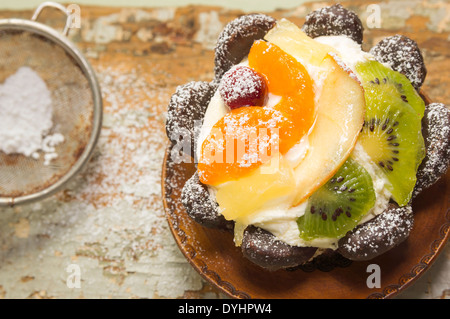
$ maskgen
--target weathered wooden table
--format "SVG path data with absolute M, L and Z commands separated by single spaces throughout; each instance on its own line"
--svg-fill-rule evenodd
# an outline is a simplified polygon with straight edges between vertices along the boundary
M 61 192 L 38 203 L 0 210 L 0 298 L 225 298 L 202 279 L 187 262 L 176 246 L 165 219 L 161 197 L 161 167 L 167 141 L 164 128 L 166 108 L 171 95 L 177 86 L 191 80 L 211 80 L 213 76 L 213 49 L 218 35 L 225 24 L 244 12 L 214 7 L 193 6 L 152 9 L 92 7 L 81 6 L 81 29 L 71 29 L 69 37 L 83 52 L 94 67 L 101 85 L 104 104 L 104 120 L 101 136 L 94 155 L 86 169 Z M 450 2 L 409 0 L 410 1 L 342 1 L 343 5 L 356 11 L 366 25 L 364 49 L 369 48 L 387 35 L 402 33 L 416 40 L 423 51 L 429 73 L 423 88 L 434 101 L 450 102 L 450 66 Z M 448 246 L 428 272 L 397 298 L 445 298 L 450 296 L 450 247 Z M 268 13 L 276 18 L 285 17 L 302 25 L 306 14 L 325 3 L 309 3 L 292 10 L 280 10 Z M 368 28 L 366 22 L 370 15 L 368 4 L 378 4 L 381 11 L 381 28 Z M 56 28 L 61 28 L 61 16 L 54 12 L 42 13 L 40 21 Z M 29 19 L 33 11 L 0 11 L 0 18 L 12 17 Z

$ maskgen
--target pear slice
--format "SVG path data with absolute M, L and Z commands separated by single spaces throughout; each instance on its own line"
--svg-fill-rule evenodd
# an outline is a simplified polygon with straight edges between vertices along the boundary
M 309 149 L 304 159 L 294 170 L 297 191 L 294 206 L 298 205 L 306 199 L 317 189 L 328 181 L 346 160 L 353 149 L 364 122 L 365 110 L 365 104 L 364 91 L 356 76 L 340 59 L 337 55 L 330 53 L 325 58 L 321 64 L 321 68 L 326 75 L 317 105 L 317 118 L 309 136 Z

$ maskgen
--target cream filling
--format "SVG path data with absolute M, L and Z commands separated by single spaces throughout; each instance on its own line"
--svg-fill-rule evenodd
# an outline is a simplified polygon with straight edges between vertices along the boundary
M 362 51 L 361 47 L 359 44 L 348 37 L 344 36 L 323 36 L 313 39 L 316 41 L 325 44 L 334 48 L 339 52 L 341 58 L 348 67 L 356 74 L 357 74 L 355 67 L 357 63 L 362 62 L 373 59 L 372 55 L 366 52 Z
M 262 208 L 240 220 L 235 226 L 235 243 L 239 246 L 242 239 L 242 233 L 247 225 L 254 225 L 269 231 L 278 239 L 292 246 L 307 246 L 336 249 L 338 238 L 320 238 L 309 241 L 305 241 L 300 238 L 300 234 L 297 224 L 297 219 L 303 215 L 308 204 L 307 200 L 296 207 L 292 207 L 292 201 L 288 195 L 266 203 Z M 362 219 L 359 224 L 364 223 L 383 212 L 387 207 L 391 195 L 384 185 L 388 182 L 380 172 L 377 166 L 373 164 L 369 157 L 358 142 L 351 156 L 366 169 L 372 179 L 376 198 L 375 205 Z M 370 54 L 363 52 L 360 46 L 348 37 L 342 36 L 325 36 L 314 39 L 319 42 L 334 47 L 339 53 L 345 64 L 356 74 L 355 65 L 359 62 L 374 58 Z M 201 147 L 215 123 L 221 119 L 230 110 L 223 100 L 217 90 L 208 106 L 200 132 L 196 151 L 199 159 L 201 152 Z M 308 149 L 308 140 L 306 136 L 288 151 L 284 156 L 293 167 L 298 166 Z M 320 95 L 324 78 L 319 77 L 321 73 L 318 68 L 299 61 L 304 65 L 313 81 L 316 100 Z M 268 103 L 274 105 L 278 103 L 280 97 L 273 95 L 269 95 Z M 209 186 L 211 196 L 215 197 L 216 188 Z M 239 64 L 248 66 L 247 60 Z

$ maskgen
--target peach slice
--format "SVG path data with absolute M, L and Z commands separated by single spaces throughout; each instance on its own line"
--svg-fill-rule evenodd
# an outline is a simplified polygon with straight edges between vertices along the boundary
M 341 61 L 337 55 L 332 53 L 327 54 L 320 67 L 326 74 L 317 106 L 317 116 L 316 121 L 309 136 L 309 143 L 310 147 L 304 159 L 295 169 L 296 186 L 297 190 L 294 206 L 298 205 L 306 199 L 317 189 L 330 179 L 349 156 L 354 147 L 364 121 L 365 111 L 365 104 L 364 91 L 355 74 Z

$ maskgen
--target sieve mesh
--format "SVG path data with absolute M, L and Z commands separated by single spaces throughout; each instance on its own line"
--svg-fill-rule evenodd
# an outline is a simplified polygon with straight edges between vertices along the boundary
M 0 197 L 16 198 L 43 191 L 56 183 L 71 170 L 90 143 L 93 132 L 95 103 L 89 78 L 82 70 L 77 62 L 67 50 L 51 38 L 32 30 L 0 29 L 0 85 L 22 66 L 27 66 L 34 70 L 45 82 L 51 94 L 53 113 L 53 127 L 48 134 L 59 133 L 64 136 L 64 141 L 56 146 L 57 157 L 45 166 L 43 153 L 37 160 L 20 154 L 12 154 L 8 155 L 0 151 Z

